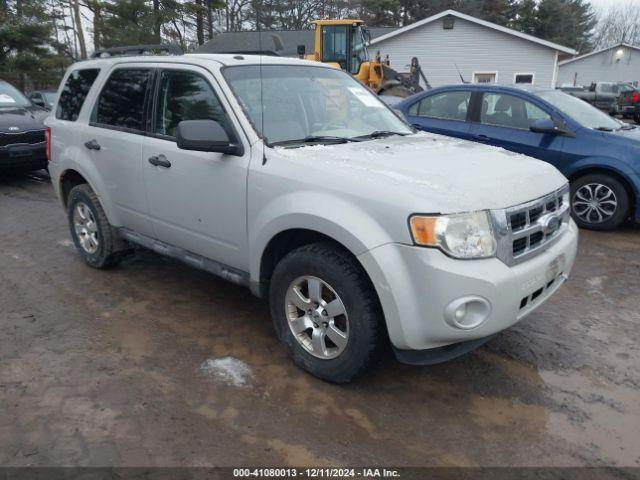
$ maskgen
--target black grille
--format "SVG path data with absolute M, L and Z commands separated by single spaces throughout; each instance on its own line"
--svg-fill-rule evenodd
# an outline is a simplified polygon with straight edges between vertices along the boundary
M 520 309 L 524 308 L 531 303 L 535 302 L 544 292 L 552 287 L 556 282 L 559 279 L 564 275 L 561 272 L 557 277 L 551 280 L 544 286 L 535 291 L 530 295 L 521 299 L 520 304 Z
M 533 301 L 537 299 L 543 292 L 544 289 L 542 288 L 540 288 L 531 295 L 531 301 Z
M 526 217 L 526 213 L 522 212 L 511 215 L 510 220 L 512 231 L 516 231 L 520 230 L 525 227 L 527 222 Z
M 526 237 L 515 240 L 513 243 L 513 254 L 516 255 L 522 252 L 526 249 L 527 243 L 527 239 Z
M 563 209 L 563 193 L 567 190 L 566 186 L 563 191 L 559 191 L 519 208 L 515 207 L 507 211 L 507 221 L 512 239 L 512 245 L 513 259 L 527 255 L 531 252 L 538 249 L 557 235 L 561 229 L 566 215 L 566 205 Z M 559 222 L 550 229 L 548 224 L 543 225 L 541 221 L 548 214 L 556 214 L 559 218 Z
M 4 146 L 18 144 L 35 144 L 45 142 L 45 135 L 44 130 L 38 130 L 36 131 L 32 131 L 17 133 L 0 133 L 0 146 Z
M 541 216 L 544 210 L 542 206 L 541 206 L 534 208 L 529 211 L 530 221 L 531 224 L 535 223 Z
M 536 246 L 543 240 L 544 236 L 545 235 L 541 232 L 536 232 L 530 236 L 530 247 L 532 248 Z

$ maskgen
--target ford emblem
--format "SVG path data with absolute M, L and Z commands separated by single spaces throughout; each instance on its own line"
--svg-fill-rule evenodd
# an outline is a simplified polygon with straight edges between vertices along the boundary
M 542 228 L 544 235 L 548 235 L 556 231 L 560 225 L 561 219 L 555 214 L 549 214 L 540 219 L 541 221 Z

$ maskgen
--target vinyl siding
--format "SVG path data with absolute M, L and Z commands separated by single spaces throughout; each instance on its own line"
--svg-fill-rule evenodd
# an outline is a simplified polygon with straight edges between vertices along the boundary
M 640 81 L 640 51 L 624 47 L 615 47 L 600 53 L 559 66 L 558 79 L 558 86 L 565 84 L 573 84 L 577 73 L 577 85 L 589 85 L 593 82 L 601 81 L 616 82 L 635 82 Z M 616 52 L 622 48 L 624 52 L 622 56 L 618 56 Z
M 474 72 L 498 72 L 497 83 L 513 84 L 515 73 L 535 73 L 534 85 L 553 86 L 556 56 L 556 50 L 458 18 L 456 18 L 454 28 L 450 30 L 444 30 L 440 19 L 370 46 L 370 54 L 372 58 L 377 50 L 384 56 L 389 53 L 392 68 L 400 72 L 407 72 L 412 57 L 418 57 L 424 73 L 433 87 L 451 84 L 460 83 L 460 78 L 456 69 L 456 63 L 466 82 L 472 81 Z

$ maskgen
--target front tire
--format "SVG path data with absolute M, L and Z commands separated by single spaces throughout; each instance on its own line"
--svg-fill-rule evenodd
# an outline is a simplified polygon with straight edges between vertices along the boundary
M 97 196 L 88 184 L 82 184 L 73 188 L 69 194 L 68 201 L 68 217 L 72 238 L 77 249 L 87 264 L 95 268 L 102 269 L 113 267 L 121 261 L 125 253 L 125 244 L 117 235 L 114 228 L 110 224 Z
M 571 200 L 572 216 L 580 228 L 603 231 L 612 230 L 618 227 L 628 218 L 630 211 L 630 204 L 629 195 L 623 184 L 615 178 L 606 174 L 590 174 L 579 178 L 571 183 Z
M 635 123 L 640 125 L 640 113 L 635 113 L 633 116 Z
M 363 269 L 351 255 L 330 243 L 316 243 L 298 248 L 284 257 L 275 268 L 270 285 L 270 308 L 277 335 L 288 347 L 293 361 L 300 367 L 321 379 L 336 383 L 345 383 L 362 374 L 379 359 L 386 337 L 383 315 L 375 292 Z

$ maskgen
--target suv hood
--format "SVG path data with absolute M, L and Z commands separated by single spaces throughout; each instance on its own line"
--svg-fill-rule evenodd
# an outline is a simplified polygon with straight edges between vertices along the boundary
M 567 179 L 554 167 L 544 162 L 497 148 L 428 133 L 419 133 L 404 137 L 398 136 L 358 143 L 310 146 L 298 148 L 276 148 L 274 152 L 284 160 L 290 160 L 292 169 L 297 165 L 305 167 L 305 179 L 322 178 L 321 185 L 369 199 L 373 202 L 404 204 L 414 213 L 452 213 L 511 207 L 536 199 L 560 188 L 567 183 Z
M 0 107 L 0 133 L 18 133 L 30 130 L 44 129 L 44 120 L 50 112 L 38 107 Z M 18 127 L 19 131 L 8 130 L 12 127 Z

